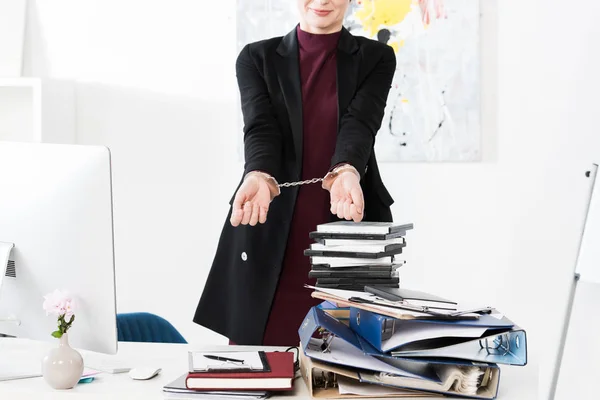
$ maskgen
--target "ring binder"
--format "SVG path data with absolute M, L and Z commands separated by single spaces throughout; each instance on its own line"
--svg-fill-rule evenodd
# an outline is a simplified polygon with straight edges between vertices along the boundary
M 334 334 L 328 331 L 321 328 L 319 332 L 321 335 L 323 342 L 321 346 L 322 353 L 330 353 L 330 348 L 335 336 Z
M 395 331 L 396 325 L 396 320 L 391 318 L 384 318 L 381 328 L 381 340 L 384 341 L 390 339 L 393 335 Z M 356 312 L 356 325 L 360 327 L 360 318 L 361 314 L 360 310 Z
M 500 364 L 525 365 L 527 361 L 527 347 L 526 332 L 504 316 L 500 319 L 489 315 L 482 315 L 476 320 L 453 321 L 433 319 L 424 321 L 414 320 L 401 320 L 354 307 L 350 307 L 350 328 L 358 334 L 361 340 L 368 342 L 375 355 L 412 358 L 421 357 L 459 358 Z M 437 327 L 443 333 L 436 333 L 435 346 L 424 346 L 417 343 L 428 338 L 428 328 Z M 472 335 L 459 340 L 453 338 L 452 329 L 463 329 L 460 327 L 470 327 L 474 329 Z M 412 330 L 413 334 L 402 339 L 402 332 L 405 327 Z M 415 333 L 422 328 L 422 335 Z
M 313 388 L 323 389 L 336 388 L 338 387 L 337 374 L 331 371 L 327 371 L 319 369 L 315 369 L 317 370 L 313 370 L 312 377 Z
M 485 349 L 488 355 L 496 355 L 505 356 L 510 353 L 510 342 L 508 333 L 504 333 L 493 338 L 493 345 L 490 345 L 489 342 L 490 338 L 489 337 L 479 340 L 479 344 L 481 349 Z M 500 349 L 504 350 L 504 354 L 500 351 L 496 352 L 492 352 Z M 517 335 L 515 341 L 518 347 L 518 337 Z M 482 343 L 483 340 L 485 343 L 485 347 Z
M 387 318 L 383 320 L 381 336 L 382 340 L 386 340 L 390 339 L 393 335 L 395 331 L 396 327 L 396 319 Z

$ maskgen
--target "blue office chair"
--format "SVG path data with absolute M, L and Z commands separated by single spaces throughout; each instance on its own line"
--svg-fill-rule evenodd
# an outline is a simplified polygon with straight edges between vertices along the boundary
M 146 312 L 138 312 L 134 313 L 123 313 L 117 314 L 117 325 L 118 341 L 125 342 L 143 342 L 166 343 L 178 343 L 187 344 L 187 342 L 174 326 L 162 317 Z

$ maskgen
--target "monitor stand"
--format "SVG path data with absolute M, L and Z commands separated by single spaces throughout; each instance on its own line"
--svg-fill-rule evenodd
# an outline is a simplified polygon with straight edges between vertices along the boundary
M 6 279 L 8 265 L 10 257 L 11 252 L 14 247 L 13 243 L 4 242 L 0 242 L 0 290 L 1 292 L 3 280 Z M 8 323 L 6 322 L 14 323 L 20 325 L 21 321 L 14 316 L 4 316 L 0 315 L 0 323 Z
M 40 365 L 40 360 L 30 360 L 25 357 L 16 357 L 10 350 L 13 338 L 2 336 L 0 339 L 0 382 L 9 380 L 30 378 L 41 376 Z M 14 247 L 13 243 L 0 242 L 0 289 L 1 291 L 3 281 L 6 277 L 8 263 L 11 252 Z M 4 316 L 0 315 L 0 331 L 3 323 L 15 323 L 20 326 L 20 320 L 14 316 Z M 23 353 L 17 353 L 18 356 Z
M 0 240 L 0 288 L 2 287 L 2 283 L 5 278 L 7 274 L 7 269 L 10 257 L 11 252 L 14 247 L 14 243 L 2 242 Z

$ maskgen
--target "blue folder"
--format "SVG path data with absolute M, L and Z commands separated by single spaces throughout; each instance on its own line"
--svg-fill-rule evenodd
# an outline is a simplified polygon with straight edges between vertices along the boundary
M 329 315 L 318 306 L 311 308 L 299 329 L 299 333 L 302 349 L 305 355 L 320 361 L 357 368 L 436 381 L 439 381 L 438 377 L 430 371 L 422 367 L 423 361 L 415 364 L 409 364 L 403 367 L 396 366 L 365 353 L 357 335 L 346 325 Z
M 408 378 L 413 378 L 429 382 L 441 382 L 436 372 L 437 367 L 450 365 L 463 368 L 476 366 L 489 369 L 493 378 L 488 388 L 478 395 L 464 396 L 460 394 L 431 390 L 426 391 L 453 395 L 461 397 L 491 399 L 496 399 L 500 377 L 500 370 L 496 364 L 456 359 L 413 358 L 395 357 L 381 354 L 363 338 L 344 324 L 327 314 L 319 306 L 311 308 L 299 330 L 302 350 L 308 357 L 329 363 L 343 365 L 356 368 L 361 376 L 369 376 L 369 371 L 383 372 L 387 375 Z M 334 338 L 331 342 L 330 355 L 326 350 L 322 353 L 317 347 L 320 341 L 314 337 L 324 333 L 329 334 Z M 334 348 L 338 345 L 346 345 L 347 354 L 342 352 L 343 346 Z M 422 390 L 413 386 L 413 390 Z M 372 367 L 378 365 L 377 369 Z
M 493 316 L 485 314 L 476 319 L 458 320 L 399 320 L 368 311 L 352 307 L 350 311 L 350 327 L 361 338 L 369 344 L 371 349 L 370 354 L 379 356 L 441 358 L 465 359 L 475 361 L 524 366 L 527 362 L 527 352 L 526 333 L 506 317 L 499 319 Z M 448 328 L 446 335 L 433 337 L 425 340 L 405 343 L 399 346 L 394 346 L 393 333 L 400 332 L 403 328 L 410 329 L 418 329 L 422 323 L 424 331 L 430 326 Z M 468 327 L 483 328 L 474 333 L 474 337 L 465 336 L 459 337 L 452 336 L 452 330 L 456 327 Z
M 324 301 L 316 306 L 316 307 L 321 309 L 333 316 L 340 321 L 344 321 L 347 326 L 349 322 L 350 307 L 340 307 L 328 301 Z

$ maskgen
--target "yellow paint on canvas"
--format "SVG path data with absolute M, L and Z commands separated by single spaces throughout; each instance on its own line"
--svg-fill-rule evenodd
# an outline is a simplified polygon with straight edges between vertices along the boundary
M 395 53 L 398 53 L 400 48 L 405 46 L 405 41 L 403 40 L 398 40 L 400 41 L 396 41 L 388 43 L 393 49 Z
M 394 53 L 398 53 L 401 46 L 402 45 L 398 42 L 397 41 L 393 42 L 387 44 L 393 48 Z
M 382 26 L 393 26 L 403 21 L 410 11 L 413 0 L 361 0 L 363 8 L 356 12 L 356 16 L 361 22 L 364 29 L 372 36 L 376 35 L 379 30 Z

